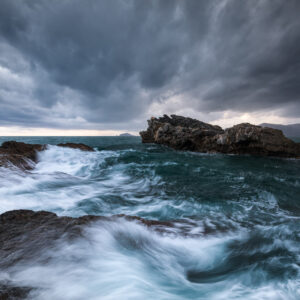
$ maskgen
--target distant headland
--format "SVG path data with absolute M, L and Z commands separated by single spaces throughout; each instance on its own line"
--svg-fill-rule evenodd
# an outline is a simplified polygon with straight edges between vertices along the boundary
M 136 136 L 129 133 L 122 133 L 118 136 L 123 137 L 131 137 Z

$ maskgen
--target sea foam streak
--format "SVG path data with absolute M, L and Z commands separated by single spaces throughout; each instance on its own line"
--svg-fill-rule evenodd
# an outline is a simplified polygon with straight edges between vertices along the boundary
M 296 299 L 300 295 L 295 282 L 291 281 L 274 283 L 270 281 L 265 284 L 258 282 L 258 278 L 268 276 L 264 269 L 254 266 L 244 270 L 227 270 L 233 275 L 213 278 L 204 277 L 198 283 L 190 278 L 190 273 L 198 274 L 205 273 L 209 276 L 210 270 L 218 269 L 230 255 L 230 243 L 235 242 L 245 242 L 250 238 L 246 235 L 236 236 L 229 235 L 215 237 L 197 238 L 163 235 L 154 232 L 138 224 L 121 220 L 117 222 L 101 222 L 86 229 L 85 238 L 80 238 L 73 242 L 60 241 L 55 249 L 48 249 L 36 262 L 32 261 L 27 265 L 17 265 L 10 271 L 10 279 L 19 286 L 31 286 L 37 288 L 28 295 L 30 299 L 145 299 L 152 299 L 154 294 L 156 299 L 228 299 Z M 39 263 L 45 258 L 48 263 Z

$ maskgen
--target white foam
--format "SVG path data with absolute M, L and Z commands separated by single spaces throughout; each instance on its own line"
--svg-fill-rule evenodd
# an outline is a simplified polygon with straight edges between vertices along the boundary
M 25 173 L 16 168 L 12 169 L 0 168 L 0 213 L 10 210 L 17 209 L 50 210 L 60 215 L 69 215 L 76 216 L 83 215 L 87 213 L 96 213 L 104 215 L 108 215 L 120 213 L 128 213 L 133 214 L 141 210 L 145 203 L 144 209 L 149 210 L 147 204 L 152 200 L 152 196 L 148 197 L 145 195 L 154 186 L 159 186 L 160 177 L 156 175 L 153 170 L 147 175 L 137 179 L 131 178 L 127 171 L 131 168 L 137 167 L 135 163 L 121 164 L 123 163 L 110 163 L 118 158 L 120 154 L 128 151 L 104 151 L 86 152 L 75 149 L 53 146 L 48 146 L 48 149 L 39 154 L 39 161 L 36 165 L 33 171 Z M 98 211 L 90 211 L 84 206 L 87 201 L 98 207 Z M 133 203 L 133 207 L 120 205 L 120 197 L 129 203 Z M 149 165 L 139 166 L 149 171 Z M 138 197 L 139 194 L 143 194 L 143 197 Z M 83 207 L 78 204 L 83 203 Z
M 299 281 L 289 281 L 277 284 L 269 282 L 257 287 L 241 283 L 247 281 L 247 277 L 255 276 L 255 271 L 240 275 L 211 283 L 194 283 L 188 280 L 186 274 L 187 270 L 208 270 L 222 263 L 223 259 L 228 255 L 226 248 L 227 243 L 238 237 L 229 236 L 205 238 L 193 238 L 158 234 L 141 225 L 123 220 L 114 222 L 101 222 L 91 227 L 86 230 L 86 239 L 81 238 L 72 243 L 63 241 L 54 249 L 43 252 L 46 258 L 50 255 L 51 259 L 44 264 L 32 262 L 28 265 L 16 266 L 8 278 L 18 285 L 33 286 L 37 288 L 30 295 L 30 299 L 59 299 L 69 300 L 90 299 L 94 300 L 103 299 L 179 299 L 264 299 L 268 300 L 279 299 L 296 299 L 299 295 Z
M 222 255 L 224 240 L 216 239 L 199 240 L 179 238 L 175 239 L 167 236 L 161 236 L 148 230 L 143 226 L 122 220 L 118 222 L 105 222 L 87 229 L 88 240 L 81 239 L 72 244 L 64 242 L 49 255 L 53 258 L 46 265 L 32 262 L 28 265 L 14 269 L 13 281 L 17 284 L 38 287 L 39 289 L 31 294 L 30 299 L 145 299 L 151 299 L 154 294 L 156 299 L 182 299 L 182 296 L 175 294 L 186 287 L 194 286 L 185 277 L 185 268 L 195 267 L 195 263 L 199 266 L 206 268 L 213 264 L 216 259 Z
M 17 169 L 12 169 L 0 168 L 0 212 L 15 209 L 53 210 L 62 213 L 84 199 L 91 198 L 100 192 L 94 189 L 95 183 L 91 178 L 95 169 L 99 169 L 106 158 L 117 154 L 106 151 L 98 152 L 84 152 L 79 150 L 53 146 L 49 146 L 48 149 L 39 154 L 39 161 L 33 171 L 25 173 Z

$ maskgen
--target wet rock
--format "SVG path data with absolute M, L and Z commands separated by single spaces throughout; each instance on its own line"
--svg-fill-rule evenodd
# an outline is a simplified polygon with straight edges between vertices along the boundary
M 87 145 L 80 143 L 76 144 L 78 143 L 61 143 L 56 146 L 62 147 L 66 147 L 70 148 L 77 149 L 84 151 L 88 151 L 93 152 L 94 150 L 93 148 Z
M 46 145 L 34 144 L 28 144 L 21 142 L 11 141 L 7 141 L 2 144 L 0 148 L 0 166 L 8 167 L 12 165 L 16 166 L 24 170 L 28 170 L 32 169 L 34 165 L 37 161 L 37 152 L 46 149 Z
M 248 123 L 243 123 L 224 130 L 218 126 L 205 123 L 194 119 L 173 115 L 170 116 L 164 115 L 163 117 L 157 118 L 152 117 L 148 122 L 148 127 L 146 131 L 141 131 L 142 143 L 153 143 L 162 144 L 178 150 L 184 150 L 209 153 L 246 154 L 268 156 L 274 156 L 300 158 L 300 144 L 294 142 L 283 135 L 282 131 L 275 129 L 253 125 Z
M 32 289 L 28 287 L 21 287 L 13 286 L 9 284 L 5 285 L 5 284 L 0 285 L 0 300 L 13 300 L 26 299 L 29 293 Z
M 23 268 L 28 265 L 37 264 L 43 265 L 49 263 L 52 258 L 52 254 L 61 244 L 60 242 L 76 243 L 78 238 L 90 238 L 84 229 L 94 224 L 97 226 L 107 226 L 107 222 L 117 222 L 123 220 L 130 222 L 135 222 L 152 230 L 160 234 L 179 234 L 183 236 L 199 236 L 210 234 L 223 233 L 229 229 L 221 227 L 217 232 L 207 228 L 203 228 L 203 234 L 195 233 L 193 228 L 198 226 L 196 221 L 190 223 L 185 220 L 164 221 L 150 220 L 135 216 L 130 216 L 122 214 L 108 217 L 88 215 L 76 218 L 68 217 L 59 217 L 54 213 L 45 211 L 17 210 L 13 210 L 4 213 L 0 215 L 0 268 L 3 272 L 12 273 L 20 267 Z M 38 287 L 16 286 L 15 282 L 1 279 L 0 282 L 0 299 L 24 299 L 30 295 L 30 291 Z M 134 239 L 130 233 L 127 237 L 122 233 L 115 232 L 116 238 L 121 237 L 119 242 L 124 246 L 130 249 L 139 248 L 141 241 Z M 217 226 L 213 225 L 214 229 Z
M 67 217 L 59 217 L 55 214 L 47 211 L 16 210 L 9 211 L 0 215 L 0 270 L 10 272 L 19 266 L 35 263 L 46 264 L 51 258 L 51 250 L 55 251 L 57 245 L 59 245 L 59 241 L 67 242 L 71 243 L 78 238 L 84 238 L 84 228 L 96 222 L 104 221 L 107 222 L 114 222 L 123 219 L 135 222 L 145 226 L 150 227 L 159 232 L 162 232 L 164 228 L 173 226 L 171 222 L 163 222 L 152 220 L 147 220 L 136 216 L 116 215 L 109 217 L 96 216 L 88 215 L 77 218 Z M 30 292 L 34 287 L 17 287 L 14 282 L 0 280 L 0 299 L 25 299 Z
M 2 144 L 0 148 L 0 167 L 9 167 L 14 166 L 19 168 L 23 170 L 29 170 L 33 169 L 38 159 L 38 152 L 46 149 L 47 147 L 46 145 L 36 144 L 28 144 L 21 142 L 11 141 L 7 141 Z M 79 149 L 83 151 L 94 151 L 92 148 L 84 144 L 67 143 L 65 144 L 59 144 L 58 146 L 71 148 L 75 149 Z
M 108 217 L 88 215 L 77 218 L 67 217 L 59 217 L 53 213 L 45 211 L 40 211 L 36 212 L 29 210 L 14 210 L 3 213 L 0 217 L 0 269 L 6 268 L 21 262 L 30 260 L 38 257 L 38 253 L 44 249 L 49 249 L 61 238 L 69 240 L 80 237 L 83 233 L 82 229 L 93 222 L 102 221 L 115 221 L 119 219 L 125 219 L 129 221 L 137 222 L 148 227 L 153 227 L 159 231 L 161 227 L 173 227 L 172 223 L 152 220 L 147 220 L 136 216 L 116 215 Z

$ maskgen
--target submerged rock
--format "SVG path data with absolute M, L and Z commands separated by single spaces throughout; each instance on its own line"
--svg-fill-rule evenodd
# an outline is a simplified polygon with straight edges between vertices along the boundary
M 0 167 L 6 167 L 15 166 L 23 170 L 30 170 L 34 168 L 34 166 L 38 159 L 38 156 L 37 152 L 45 150 L 47 147 L 47 145 L 37 144 L 28 144 L 21 142 L 11 141 L 7 141 L 2 144 L 0 148 Z M 79 149 L 83 151 L 94 151 L 92 148 L 84 144 L 67 143 L 65 144 L 58 144 L 57 146 L 63 147 L 67 147 L 75 149 Z
M 56 146 L 62 147 L 66 147 L 74 149 L 80 149 L 78 150 L 93 152 L 94 150 L 93 148 L 87 145 L 80 143 L 61 143 Z
M 284 136 L 281 130 L 253 125 L 248 123 L 243 123 L 224 130 L 219 126 L 209 124 L 190 118 L 173 115 L 170 116 L 164 115 L 163 117 L 157 118 L 152 117 L 148 122 L 148 127 L 146 131 L 141 131 L 142 143 L 153 143 L 162 144 L 178 150 L 184 150 L 208 153 L 246 154 L 269 156 L 289 157 L 294 158 L 300 158 L 300 144 L 292 141 Z

